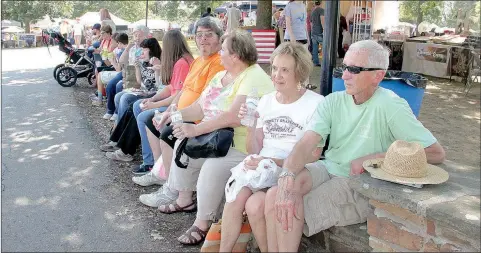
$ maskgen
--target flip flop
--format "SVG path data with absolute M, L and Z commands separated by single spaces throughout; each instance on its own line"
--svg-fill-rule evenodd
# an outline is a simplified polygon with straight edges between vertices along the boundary
M 204 241 L 206 237 L 208 231 L 201 230 L 201 229 L 194 225 L 193 225 L 181 236 L 177 239 L 181 244 L 186 245 L 192 246 L 193 245 L 197 245 Z M 193 233 L 197 233 L 200 237 L 200 239 L 198 239 L 191 234 Z M 188 240 L 187 242 L 181 240 L 180 237 L 181 239 L 184 235 Z
M 165 205 L 161 205 L 158 207 L 159 211 L 166 214 L 170 214 L 179 212 L 183 212 L 188 213 L 195 212 L 197 211 L 197 207 L 195 202 L 193 202 L 187 206 L 181 207 L 176 203 L 176 200 L 175 200 L 170 203 Z M 170 208 L 171 204 L 173 207 L 173 209 Z M 191 207 L 194 207 L 190 209 L 187 209 Z M 161 208 L 163 209 L 165 210 L 161 210 Z

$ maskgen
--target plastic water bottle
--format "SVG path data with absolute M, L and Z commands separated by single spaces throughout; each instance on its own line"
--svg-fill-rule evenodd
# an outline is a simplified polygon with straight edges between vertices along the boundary
M 172 124 L 182 123 L 182 115 L 180 111 L 178 111 L 176 103 L 171 106 L 171 115 L 170 115 L 172 123 L 170 124 L 174 125 Z
M 157 123 L 158 125 L 162 119 L 162 114 L 159 110 L 155 110 L 154 119 Z
M 248 127 L 253 127 L 256 119 L 255 116 L 259 100 L 259 94 L 255 88 L 249 93 L 249 94 L 246 99 L 246 103 L 247 111 L 246 116 L 245 114 L 242 120 L 241 118 L 241 124 Z

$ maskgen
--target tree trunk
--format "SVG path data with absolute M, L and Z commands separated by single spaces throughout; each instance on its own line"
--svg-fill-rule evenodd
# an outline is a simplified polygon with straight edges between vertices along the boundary
M 423 0 L 419 0 L 421 1 L 418 1 L 418 10 L 417 23 L 417 27 L 419 27 L 419 25 L 423 20 L 423 12 L 421 6 L 424 1 Z M 420 36 L 420 33 L 418 29 L 416 27 L 417 32 L 417 36 Z
M 257 2 L 257 9 L 256 13 L 257 15 L 256 24 L 256 28 L 259 29 L 271 29 L 272 11 L 272 0 L 263 0 Z
M 28 18 L 24 18 L 23 21 L 23 23 L 25 27 L 24 30 L 25 28 L 25 33 L 30 33 L 30 20 Z

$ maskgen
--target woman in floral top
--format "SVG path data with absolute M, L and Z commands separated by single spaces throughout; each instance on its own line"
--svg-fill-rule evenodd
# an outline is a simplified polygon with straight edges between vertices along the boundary
M 178 168 L 174 161 L 170 169 L 168 181 L 164 186 L 179 193 L 178 198 L 169 204 L 159 206 L 159 210 L 164 213 L 191 211 L 198 207 L 197 217 L 192 226 L 182 235 L 177 239 L 180 243 L 189 245 L 198 244 L 204 240 L 211 221 L 217 218 L 216 214 L 223 199 L 224 193 L 223 189 L 230 175 L 230 169 L 246 157 L 246 128 L 242 126 L 237 115 L 240 107 L 252 90 L 256 89 L 260 96 L 274 90 L 272 82 L 263 69 L 256 63 L 258 56 L 254 40 L 250 34 L 240 29 L 227 35 L 224 39 L 221 51 L 221 62 L 226 70 L 220 72 L 210 81 L 208 86 L 202 93 L 199 99 L 190 106 L 180 111 L 184 122 L 201 122 L 197 124 L 175 124 L 173 133 L 176 138 L 180 139 L 193 137 L 212 132 L 216 130 L 228 127 L 234 128 L 233 146 L 225 157 L 202 159 L 189 159 L 187 169 Z M 193 198 L 193 191 L 197 191 L 197 204 Z M 175 155 L 179 141 L 177 141 L 173 151 Z

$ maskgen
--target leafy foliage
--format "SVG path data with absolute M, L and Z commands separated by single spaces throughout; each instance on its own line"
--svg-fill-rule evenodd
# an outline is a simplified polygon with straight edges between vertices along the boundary
M 56 4 L 61 2 L 41 1 L 2 1 L 2 9 L 1 16 L 2 20 L 6 19 L 10 19 L 19 21 L 23 23 L 26 28 L 26 32 L 29 32 L 29 23 L 34 22 L 43 18 L 46 14 L 51 17 L 60 15 L 64 12 L 68 11 L 68 8 L 62 4 L 58 5 Z
M 458 9 L 464 10 L 468 10 L 468 15 L 471 22 L 471 28 L 475 30 L 480 30 L 480 1 L 422 1 L 404 1 L 400 3 L 400 21 L 416 24 L 420 23 L 422 21 L 433 23 L 441 27 L 448 27 L 455 28 L 457 20 L 456 15 Z
M 439 24 L 442 20 L 442 14 L 444 6 L 444 1 L 403 1 L 400 5 L 400 21 L 412 23 L 419 23 L 419 15 L 421 15 L 421 21 L 426 21 L 432 23 Z

